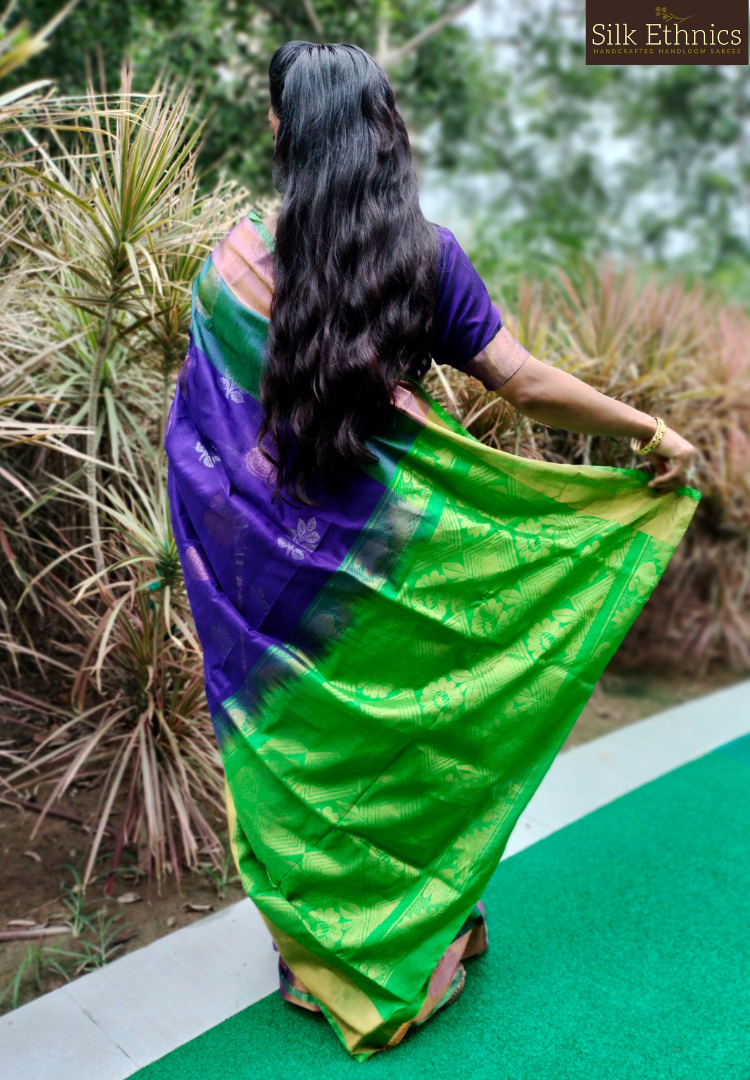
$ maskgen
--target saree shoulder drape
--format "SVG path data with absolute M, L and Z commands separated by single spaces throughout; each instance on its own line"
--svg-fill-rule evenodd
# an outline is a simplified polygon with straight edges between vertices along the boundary
M 206 691 L 226 772 L 233 847 L 245 888 L 262 913 L 281 952 L 288 995 L 321 1007 L 349 1052 L 361 1060 L 398 1040 L 445 998 L 482 915 L 478 903 L 520 813 L 551 763 L 606 665 L 662 574 L 696 507 L 697 491 L 656 496 L 640 471 L 534 462 L 487 448 L 464 431 L 416 383 L 400 389 L 391 436 L 371 442 L 378 462 L 311 510 L 271 500 L 270 465 L 257 446 L 259 395 L 273 283 L 272 238 L 252 214 L 235 228 L 207 261 L 195 286 L 191 343 L 166 429 L 172 518 L 205 661 Z

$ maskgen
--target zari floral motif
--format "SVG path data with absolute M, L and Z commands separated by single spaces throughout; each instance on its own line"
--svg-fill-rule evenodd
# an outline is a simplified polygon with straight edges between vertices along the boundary
M 320 536 L 317 530 L 316 518 L 311 518 L 306 522 L 299 517 L 296 528 L 287 529 L 289 540 L 280 536 L 277 540 L 278 545 L 294 560 L 303 560 L 306 553 L 313 552 L 320 541 Z

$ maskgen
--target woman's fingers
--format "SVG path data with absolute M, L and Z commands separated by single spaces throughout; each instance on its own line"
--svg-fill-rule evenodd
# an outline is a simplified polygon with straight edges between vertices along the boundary
M 648 483 L 649 487 L 661 492 L 665 492 L 675 490 L 686 483 L 683 472 L 670 470 L 670 472 L 654 479 Z
M 657 452 L 649 456 L 657 474 L 647 485 L 658 492 L 673 491 L 687 483 L 689 473 L 695 463 L 697 456 L 694 446 L 668 427 Z
M 658 471 L 656 476 L 649 482 L 648 486 L 654 489 L 664 491 L 674 490 L 687 482 L 687 471 L 691 463 L 676 459 L 671 460 L 662 458 L 657 461 L 656 466 Z

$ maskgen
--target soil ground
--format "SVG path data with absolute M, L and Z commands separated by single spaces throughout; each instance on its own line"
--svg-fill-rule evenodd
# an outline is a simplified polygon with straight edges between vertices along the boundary
M 145 880 L 136 868 L 119 870 L 111 896 L 105 898 L 106 873 L 93 881 L 87 892 L 85 913 L 100 930 L 84 932 L 78 939 L 65 935 L 0 942 L 0 995 L 9 988 L 0 1006 L 0 1012 L 12 1008 L 14 997 L 19 1005 L 62 984 L 83 963 L 85 949 L 91 963 L 144 946 L 161 936 L 204 917 L 206 913 L 240 900 L 244 895 L 228 859 L 224 884 L 205 874 L 184 872 L 179 883 L 171 875 L 160 887 Z M 71 887 L 82 868 L 87 836 L 79 825 L 49 816 L 35 836 L 31 836 L 39 815 L 33 811 L 0 804 L 0 848 L 3 870 L 0 880 L 0 931 L 14 928 L 7 924 L 22 919 L 53 926 L 71 915 L 63 900 L 74 903 L 74 894 L 61 889 L 63 879 Z M 672 674 L 605 673 L 564 747 L 577 745 L 680 703 L 738 681 L 734 673 L 721 671 L 695 679 Z M 84 818 L 97 794 L 80 790 L 67 796 L 58 809 Z M 26 965 L 15 992 L 13 984 L 22 966 Z M 123 896 L 131 902 L 119 902 Z

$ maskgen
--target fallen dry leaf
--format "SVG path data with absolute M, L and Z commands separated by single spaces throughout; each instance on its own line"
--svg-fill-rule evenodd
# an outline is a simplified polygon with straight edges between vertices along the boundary
M 129 892 L 117 897 L 117 902 L 120 904 L 129 904 L 137 902 L 143 899 L 140 895 L 135 892 Z
M 69 731 L 62 731 L 59 733 L 55 733 L 53 737 L 50 740 L 48 745 L 52 747 L 60 746 L 65 744 L 73 739 L 73 734 Z
M 214 904 L 199 904 L 190 902 L 186 902 L 182 904 L 181 910 L 184 912 L 209 912 L 215 910 Z

